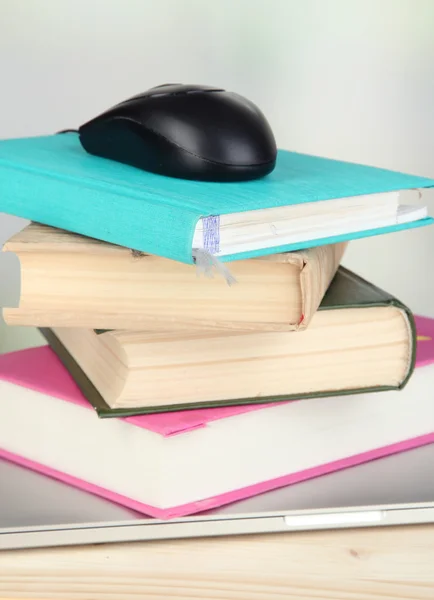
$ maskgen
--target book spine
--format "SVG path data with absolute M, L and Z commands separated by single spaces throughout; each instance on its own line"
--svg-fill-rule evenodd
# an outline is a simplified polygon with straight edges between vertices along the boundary
M 302 317 L 298 327 L 299 331 L 305 329 L 318 308 L 330 284 L 338 269 L 348 244 L 348 241 L 336 244 L 318 247 L 307 250 L 303 253 L 304 265 L 301 272 Z

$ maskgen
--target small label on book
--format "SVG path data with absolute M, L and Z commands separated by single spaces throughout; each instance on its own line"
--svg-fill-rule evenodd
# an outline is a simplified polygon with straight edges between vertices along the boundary
M 210 216 L 202 219 L 203 225 L 203 248 L 212 254 L 216 254 L 219 252 L 220 234 L 220 216 Z

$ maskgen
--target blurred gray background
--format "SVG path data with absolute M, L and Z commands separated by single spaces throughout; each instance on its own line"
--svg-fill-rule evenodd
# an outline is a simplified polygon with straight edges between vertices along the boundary
M 30 1 L 0 0 L 0 138 L 49 134 L 63 128 L 73 128 L 117 102 L 160 83 L 177 82 L 218 85 L 238 92 L 256 102 L 270 119 L 279 147 L 434 177 L 434 0 L 157 0 L 34 0 Z M 414 311 L 434 317 L 434 227 L 359 241 L 352 244 L 343 263 L 406 301 Z M 0 305 L 7 305 L 16 299 L 17 263 L 12 256 L 0 255 Z M 25 224 L 22 220 L 0 214 L 0 243 Z M 3 339 L 11 334 L 2 328 Z M 27 335 L 19 329 L 14 335 Z

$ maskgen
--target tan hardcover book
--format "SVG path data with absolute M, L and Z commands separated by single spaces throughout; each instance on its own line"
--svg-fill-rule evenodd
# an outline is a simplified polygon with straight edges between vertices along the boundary
M 99 331 L 76 328 L 41 329 L 52 347 L 101 416 L 123 415 L 201 407 L 257 403 L 401 388 L 406 383 L 414 367 L 416 341 L 414 322 L 411 312 L 397 299 L 341 267 L 307 329 L 295 335 L 291 332 L 181 332 Z
M 97 329 L 168 330 L 195 330 L 289 331 L 306 328 L 317 309 L 339 265 L 347 243 L 325 246 L 300 251 L 231 262 L 229 269 L 238 282 L 230 286 L 219 273 L 212 277 L 198 274 L 197 267 L 154 256 L 134 252 L 128 249 L 39 224 L 32 223 L 5 243 L 3 250 L 16 253 L 21 263 L 21 294 L 18 308 L 7 308 L 2 312 L 9 325 L 28 325 L 42 327 L 76 327 Z

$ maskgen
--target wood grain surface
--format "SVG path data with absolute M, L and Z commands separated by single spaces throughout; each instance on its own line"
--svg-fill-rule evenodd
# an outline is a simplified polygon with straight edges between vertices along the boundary
M 252 536 L 166 542 L 124 544 L 9 552 L 0 552 L 0 599 L 25 598 L 76 600 L 142 599 L 151 600 L 172 599 L 256 600 L 434 600 L 434 526 L 349 530 L 344 531 Z

